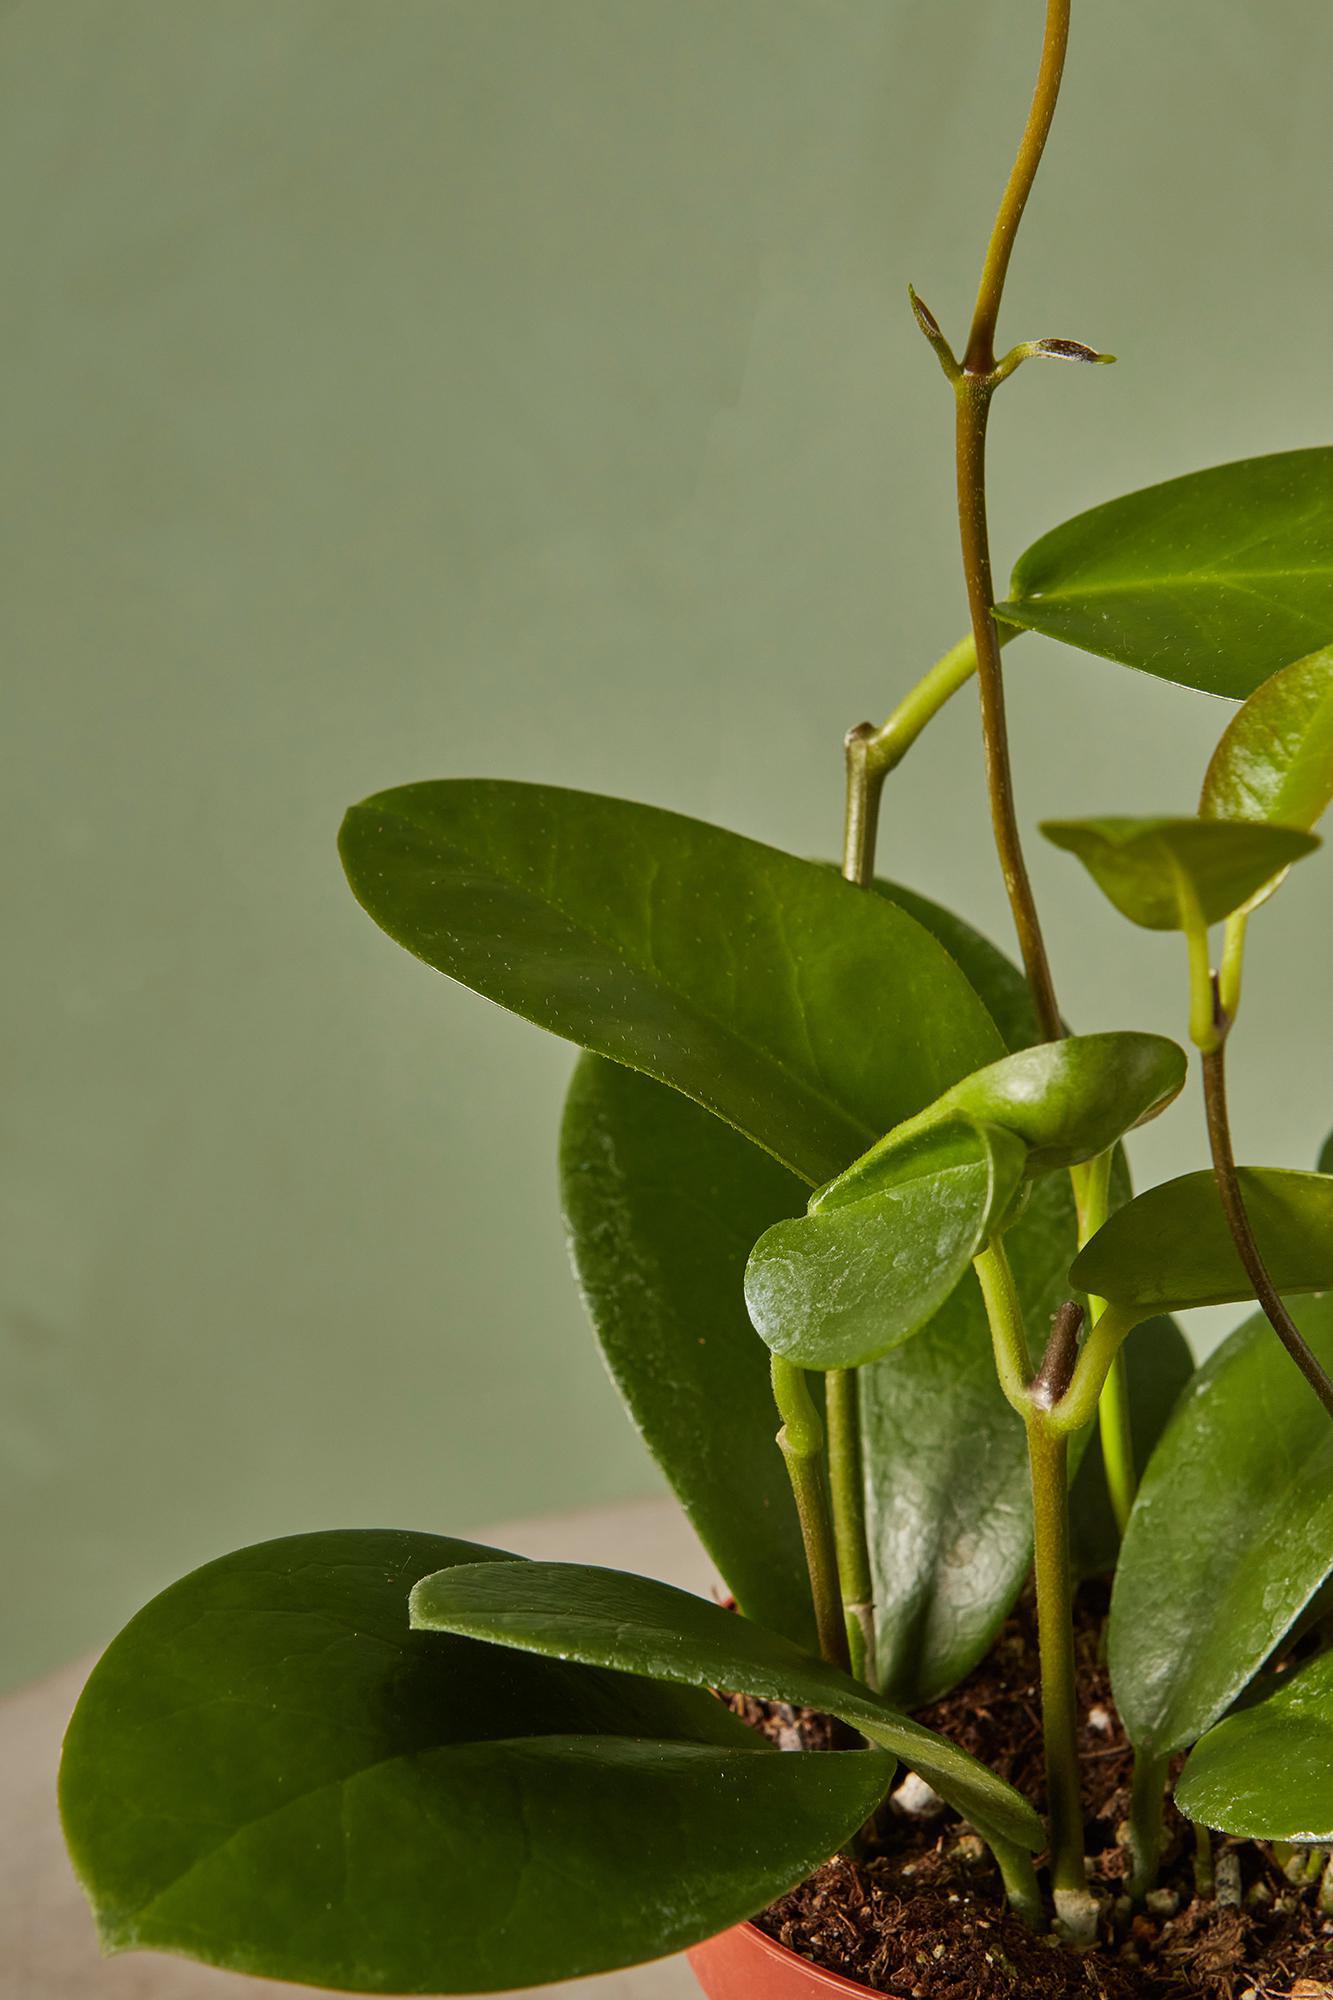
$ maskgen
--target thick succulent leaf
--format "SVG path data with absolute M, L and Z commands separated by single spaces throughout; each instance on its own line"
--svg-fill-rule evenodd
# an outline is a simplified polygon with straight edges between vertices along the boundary
M 897 882 L 876 880 L 874 892 L 899 906 L 931 932 L 955 961 L 984 1002 L 1000 1033 L 1006 1051 L 1013 1052 L 1043 1040 L 1028 981 L 1019 966 L 957 914 Z
M 1225 464 L 1142 490 L 1082 513 L 1043 536 L 1020 557 L 999 615 L 1006 621 L 1185 685 L 1242 700 L 1279 667 L 1333 638 L 1333 449 L 1322 447 Z
M 96 1668 L 69 1727 L 61 1773 L 61 1804 L 71 1852 L 109 1950 L 143 1947 L 183 1952 L 228 1969 L 324 1986 L 388 1993 L 478 1992 L 583 1974 L 664 1954 L 752 1913 L 839 1845 L 874 1806 L 894 1768 L 886 1755 L 771 1756 L 708 1694 L 409 1629 L 407 1597 L 413 1583 L 449 1564 L 522 1567 L 478 1546 L 417 1534 L 370 1531 L 297 1536 L 224 1558 L 174 1585 L 133 1620 Z
M 1171 1318 L 1162 1315 L 1142 1322 L 1128 1337 L 1123 1350 L 1128 1374 L 1130 1422 L 1136 1468 L 1140 1478 L 1181 1394 L 1195 1372 L 1194 1356 L 1181 1330 Z M 1099 1430 L 1094 1425 L 1085 1456 L 1071 1488 L 1071 1562 L 1076 1576 L 1111 1575 L 1118 1562 L 1121 1538 L 1110 1504 Z
M 743 1273 L 750 1247 L 767 1226 L 804 1208 L 805 1186 L 716 1119 L 667 1089 L 593 1056 L 576 1068 L 562 1146 L 562 1181 L 573 1256 L 609 1367 L 649 1448 L 671 1482 L 721 1573 L 748 1614 L 809 1648 L 815 1642 L 805 1566 L 784 1466 L 776 1449 L 768 1350 L 755 1334 L 744 1306 Z M 983 1657 L 1030 1567 L 1030 1487 L 1022 1429 L 998 1389 L 985 1314 L 970 1276 L 920 1334 L 859 1373 L 869 1527 L 882 1683 L 893 1700 L 909 1708 L 948 1689 Z M 1012 1048 L 1040 1038 L 1025 978 L 1015 966 L 960 918 L 898 885 L 876 885 L 940 939 L 977 989 Z M 1065 1176 L 1044 1179 L 1005 1240 L 1032 1326 L 1042 1328 L 1063 1297 L 1076 1238 L 1072 1199 Z
M 1161 1755 L 1189 1746 L 1225 1714 L 1333 1570 L 1333 1425 L 1257 1313 L 1205 1361 L 1179 1402 L 1148 1465 L 1129 1523 L 1114 1584 L 1109 1630 L 1109 1659 L 1116 1702 L 1134 1743 Z M 1294 1308 L 1300 1328 L 1325 1366 L 1333 1362 L 1333 1297 L 1322 1296 Z
M 1307 1843 L 1333 1843 L 1333 1654 L 1325 1653 L 1279 1678 L 1265 1697 L 1225 1718 L 1203 1736 L 1192 1752 L 1174 1791 L 1178 1805 L 1192 1820 L 1233 1835 L 1251 1839 Z
M 829 870 L 692 819 L 619 800 L 536 785 L 461 780 L 415 785 L 376 795 L 347 813 L 339 844 L 352 889 L 383 930 L 424 961 L 551 1031 L 664 1081 L 729 1122 L 814 1186 L 828 1180 L 890 1128 L 1001 1051 L 998 1035 L 966 979 L 930 934 L 885 899 L 867 896 Z
M 961 1080 L 931 1105 L 885 1138 L 812 1198 L 812 1213 L 861 1199 L 894 1179 L 898 1155 L 941 1121 L 961 1117 L 1009 1132 L 1025 1148 L 1027 1174 L 1043 1174 L 1097 1157 L 1128 1131 L 1160 1114 L 1181 1091 L 1188 1071 L 1186 1054 L 1175 1042 L 1157 1035 L 1122 1030 L 1043 1043 L 1006 1056 Z
M 1222 736 L 1205 775 L 1199 809 L 1204 818 L 1278 823 L 1310 830 L 1333 800 L 1333 645 L 1290 664 L 1269 677 L 1240 708 Z
M 1212 1170 L 1204 1170 L 1155 1186 L 1117 1210 L 1074 1260 L 1069 1272 L 1073 1285 L 1110 1301 L 1133 1320 L 1194 1307 L 1247 1301 L 1254 1295 L 1228 1230 Z M 1333 1176 L 1280 1169 L 1240 1168 L 1239 1178 L 1249 1219 L 1272 1278 L 1282 1293 L 1316 1291 L 1333 1284 Z
M 754 1326 L 772 1351 L 808 1369 L 847 1368 L 878 1358 L 922 1328 L 948 1298 L 1012 1205 L 1022 1181 L 1025 1156 L 1023 1145 L 999 1128 L 953 1119 L 934 1126 L 880 1160 L 878 1170 L 857 1183 L 875 1191 L 774 1225 L 757 1242 L 745 1270 L 745 1300 Z
M 573 1263 L 606 1361 L 637 1426 L 745 1614 L 809 1646 L 816 1637 L 800 1531 L 785 1465 L 774 1441 L 778 1420 L 771 1391 L 769 1354 L 750 1323 L 744 1300 L 744 1268 L 753 1243 L 776 1218 L 804 1211 L 805 1185 L 735 1131 L 669 1089 L 597 1056 L 584 1055 L 576 1067 L 565 1108 L 560 1154 L 562 1196 Z
M 1119 818 L 1043 821 L 1041 831 L 1055 845 L 1077 856 L 1115 907 L 1134 923 L 1155 930 L 1186 930 L 1198 917 L 1209 926 L 1246 905 L 1273 878 L 1319 845 L 1318 837 L 1298 828 L 1251 822 L 1189 818 Z
M 470 1569 L 452 1568 L 422 1580 L 411 1592 L 413 1624 L 523 1648 L 545 1655 L 696 1686 L 715 1686 L 813 1708 L 842 1718 L 910 1765 L 962 1812 L 982 1826 L 1034 1851 L 1045 1843 L 1041 1826 L 1028 1801 L 956 1745 L 900 1713 L 835 1667 L 714 1604 L 667 1585 L 626 1573 L 580 1565 L 519 1563 L 505 1569 L 489 1564 Z

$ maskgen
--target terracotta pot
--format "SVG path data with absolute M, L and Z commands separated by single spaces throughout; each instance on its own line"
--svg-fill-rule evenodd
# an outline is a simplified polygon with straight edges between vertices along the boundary
M 689 1962 L 708 2000 L 821 2000 L 833 1995 L 866 1997 L 872 1991 L 862 1984 L 816 1967 L 767 1936 L 748 1922 L 695 1947 L 688 1954 Z

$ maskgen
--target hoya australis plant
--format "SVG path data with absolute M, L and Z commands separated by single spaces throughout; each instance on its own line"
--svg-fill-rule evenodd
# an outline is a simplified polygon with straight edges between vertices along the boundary
M 1027 1924 L 1078 1950 L 1113 1942 L 1124 1917 L 1089 1875 L 1080 1781 L 1073 1601 L 1077 1577 L 1115 1572 L 1106 1637 L 1114 1699 L 1134 1747 L 1126 1908 L 1158 1884 L 1167 1786 L 1195 1829 L 1196 1885 L 1208 1894 L 1212 1833 L 1318 1853 L 1333 1841 L 1333 1674 L 1321 1624 L 1333 1545 L 1333 1173 L 1235 1164 L 1224 1072 L 1248 939 L 1333 798 L 1333 448 L 1315 448 L 1203 470 L 1100 506 L 1035 541 L 997 602 L 986 531 L 985 442 L 992 396 L 1029 358 L 1108 359 L 1069 339 L 1029 340 L 997 358 L 995 333 L 1006 270 L 1060 88 L 1070 0 L 1049 0 L 1038 84 L 960 358 L 925 305 L 912 303 L 956 400 L 959 522 L 971 628 L 880 725 L 849 732 L 842 871 L 661 810 L 547 786 L 455 777 L 377 793 L 347 813 L 340 848 L 350 887 L 380 928 L 419 959 L 580 1048 L 559 1144 L 570 1246 L 594 1327 L 631 1414 L 735 1598 L 727 1610 L 651 1581 L 408 1531 L 331 1529 L 226 1555 L 166 1590 L 129 1624 L 95 1670 L 68 1730 L 60 1792 L 70 1850 L 107 1948 L 176 1950 L 237 1971 L 369 1993 L 502 1990 L 627 1965 L 697 1944 L 755 1915 L 868 1829 L 906 1766 L 975 1831 L 994 1857 L 997 1892 Z M 1127 1025 L 1065 1023 L 1025 866 L 1008 756 L 1001 649 L 1034 630 L 1235 703 L 1198 797 L 1163 800 L 1165 817 L 1063 818 L 1044 827 L 1133 925 L 1180 934 L 1180 1023 L 1201 1062 L 1207 1115 L 1197 1172 L 1133 1195 L 1123 1140 L 1173 1105 L 1189 1069 L 1184 1046 Z M 948 910 L 874 874 L 876 819 L 886 779 L 948 698 L 976 678 L 996 844 L 1012 908 L 1022 970 Z M 1031 1575 L 1039 1630 L 1045 1809 L 917 1713 L 978 1668 Z M 833 1717 L 835 1747 L 778 1755 L 715 1691 Z M 1172 1312 L 1254 1300 L 1261 1308 L 1196 1372 Z

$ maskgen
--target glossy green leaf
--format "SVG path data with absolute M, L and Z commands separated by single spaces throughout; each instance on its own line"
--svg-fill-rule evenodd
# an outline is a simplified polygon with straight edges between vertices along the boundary
M 381 927 L 416 956 L 551 1031 L 664 1081 L 728 1121 L 813 1185 L 820 1185 L 951 1083 L 1001 1053 L 998 1035 L 967 981 L 933 938 L 890 902 L 865 895 L 831 871 L 695 820 L 628 802 L 542 786 L 463 780 L 413 785 L 377 795 L 349 811 L 341 833 L 341 853 L 353 891 Z
M 1174 1790 L 1178 1806 L 1194 1821 L 1242 1838 L 1303 1843 L 1333 1843 L 1333 1654 L 1326 1653 L 1277 1679 L 1266 1697 L 1226 1717 L 1198 1741 Z
M 940 1123 L 960 1116 L 984 1127 L 1001 1128 L 1020 1141 L 1026 1152 L 1025 1172 L 1038 1175 L 1086 1161 L 1107 1150 L 1124 1134 L 1160 1114 L 1182 1090 L 1189 1066 L 1184 1052 L 1175 1042 L 1157 1035 L 1122 1031 L 1067 1038 L 1022 1049 L 960 1080 L 931 1105 L 890 1134 L 813 1197 L 809 1207 L 816 1213 L 860 1199 L 893 1180 L 898 1154 Z
M 1208 926 L 1243 906 L 1276 875 L 1319 846 L 1318 837 L 1296 828 L 1266 824 L 1191 818 L 1120 818 L 1043 821 L 1041 831 L 1053 844 L 1077 856 L 1115 907 L 1134 923 L 1156 930 L 1190 929 L 1196 910 Z
M 298 1536 L 226 1557 L 178 1583 L 138 1614 L 97 1666 L 69 1727 L 60 1781 L 68 1843 L 107 1948 L 175 1950 L 236 1971 L 366 1992 L 433 1993 L 503 1989 L 634 1963 L 698 1940 L 760 1908 L 848 1837 L 881 1795 L 894 1767 L 883 1753 L 776 1756 L 706 1694 L 409 1629 L 407 1592 L 424 1575 L 453 1564 L 517 1567 L 491 1551 L 426 1535 L 371 1531 Z
M 982 999 L 1001 1034 L 1005 1052 L 1014 1052 L 1044 1040 L 1028 981 L 1018 965 L 958 914 L 897 882 L 877 879 L 873 891 L 901 908 L 936 937 Z
M 1146 1470 L 1124 1541 L 1113 1593 L 1109 1632 L 1109 1659 L 1116 1701 L 1133 1742 L 1160 1755 L 1189 1746 L 1225 1714 L 1333 1570 L 1333 1426 L 1257 1313 L 1204 1362 L 1178 1404 Z M 1300 1302 L 1294 1312 L 1302 1331 L 1325 1366 L 1333 1362 L 1333 1296 Z
M 1127 1338 L 1124 1349 L 1129 1385 L 1130 1424 L 1136 1470 L 1141 1477 L 1174 1408 L 1196 1369 L 1192 1351 L 1175 1321 L 1161 1315 L 1142 1322 Z M 1118 1562 L 1121 1538 L 1110 1504 L 1099 1430 L 1094 1425 L 1085 1457 L 1071 1488 L 1071 1560 L 1076 1576 L 1111 1575 Z
M 1242 700 L 1278 668 L 1333 639 L 1333 449 L 1321 447 L 1225 464 L 1142 490 L 1082 513 L 1043 536 L 1020 557 L 999 615 L 1006 621 L 1182 684 Z
M 1222 736 L 1205 775 L 1199 809 L 1204 818 L 1276 823 L 1310 830 L 1333 800 L 1333 645 L 1274 672 L 1242 705 Z
M 1020 1142 L 1002 1130 L 957 1118 L 933 1126 L 885 1156 L 856 1183 L 873 1191 L 774 1225 L 757 1242 L 745 1270 L 745 1300 L 754 1326 L 772 1351 L 808 1369 L 846 1368 L 874 1360 L 922 1328 L 949 1297 L 1012 1204 L 1022 1181 L 1026 1153 Z
M 1317 1170 L 1322 1174 L 1333 1175 L 1333 1133 L 1330 1133 L 1321 1148 L 1317 1162 Z
M 1252 1299 L 1253 1293 L 1232 1241 L 1210 1169 L 1157 1185 L 1116 1211 L 1073 1261 L 1069 1277 L 1078 1288 L 1104 1297 L 1131 1318 Z M 1246 1208 L 1263 1257 L 1280 1292 L 1317 1291 L 1333 1283 L 1333 1176 L 1287 1170 L 1243 1167 L 1238 1171 Z
M 837 1668 L 721 1607 L 667 1585 L 626 1573 L 578 1565 L 520 1563 L 505 1569 L 487 1563 L 473 1569 L 451 1568 L 416 1585 L 411 1596 L 413 1624 L 524 1648 L 544 1655 L 696 1686 L 715 1686 L 813 1708 L 846 1720 L 907 1763 L 974 1822 L 1034 1851 L 1045 1843 L 1041 1822 L 1021 1795 L 953 1743 L 890 1707 Z
M 599 1058 L 585 1057 L 575 1070 L 562 1149 L 563 1189 L 574 1259 L 603 1351 L 635 1421 L 733 1592 L 752 1617 L 812 1649 L 808 1582 L 785 1471 L 777 1451 L 767 1349 L 755 1334 L 744 1306 L 743 1273 L 750 1247 L 768 1225 L 803 1209 L 807 1189 L 724 1125 L 678 1095 Z M 858 1374 L 881 1681 L 890 1698 L 908 1709 L 946 1691 L 983 1657 L 1030 1567 L 1030 1484 L 1022 1429 L 998 1389 L 984 1309 L 970 1276 L 922 1332 Z M 1040 1038 L 1026 980 L 1016 967 L 961 919 L 898 885 L 876 885 L 941 940 L 981 995 L 1011 1048 Z M 1064 1175 L 1043 1179 L 1005 1240 L 1032 1326 L 1044 1326 L 1064 1295 L 1075 1238 L 1072 1196 Z
M 768 1351 L 754 1333 L 744 1302 L 744 1269 L 753 1242 L 779 1217 L 804 1211 L 805 1185 L 740 1135 L 676 1093 L 600 1057 L 584 1055 L 575 1070 L 564 1112 L 560 1152 L 562 1198 L 575 1270 L 608 1366 L 635 1422 L 672 1484 L 702 1542 L 747 1615 L 810 1647 L 816 1636 L 799 1526 L 776 1433 Z
M 948 1691 L 986 1655 L 1030 1568 L 1032 1527 L 1029 1472 L 1023 1430 L 998 1387 L 988 1324 L 976 1280 L 969 1273 L 927 1327 L 858 1374 L 866 1480 L 867 1524 L 874 1574 L 880 1686 L 900 1705 L 911 1709 Z M 1051 1175 L 1037 1183 L 1019 1219 L 1006 1231 L 1006 1247 L 1030 1326 L 1042 1328 L 1068 1293 L 1067 1270 L 1077 1241 L 1073 1200 L 1067 1176 Z M 939 937 L 984 999 L 1011 1052 L 1041 1040 L 1027 979 L 1016 965 L 962 919 L 897 884 L 876 884 Z

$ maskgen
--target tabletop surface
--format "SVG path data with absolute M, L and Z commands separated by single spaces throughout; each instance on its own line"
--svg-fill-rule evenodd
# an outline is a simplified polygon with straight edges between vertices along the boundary
M 4 1989 L 26 2000 L 249 2000 L 316 1991 L 283 1983 L 244 1978 L 163 1954 L 133 1953 L 106 1960 L 99 1955 L 93 1924 L 64 1852 L 55 1806 L 55 1780 L 62 1733 L 90 1667 L 89 1656 L 0 1701 L 0 1769 L 5 1775 L 0 1804 L 0 1964 L 15 1981 Z M 633 1570 L 704 1593 L 712 1590 L 715 1574 L 675 1504 L 663 1500 L 493 1527 L 476 1537 L 529 1557 L 601 1563 Z M 543 1989 L 560 2000 L 698 2000 L 698 1990 L 683 1958 L 673 1958 L 654 1965 Z

